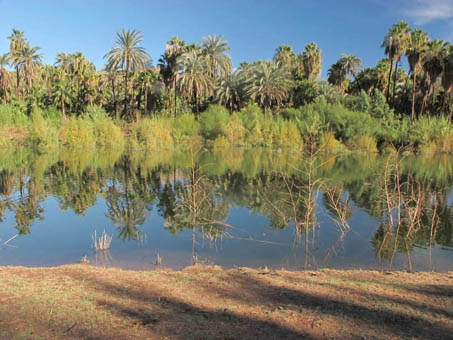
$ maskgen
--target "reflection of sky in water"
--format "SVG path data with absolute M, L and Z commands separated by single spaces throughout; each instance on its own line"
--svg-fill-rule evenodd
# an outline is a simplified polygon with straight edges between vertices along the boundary
M 78 262 L 85 254 L 92 263 L 112 265 L 126 268 L 141 269 L 155 268 L 157 253 L 163 260 L 163 265 L 178 268 L 190 265 L 192 260 L 192 230 L 185 230 L 174 235 L 163 228 L 164 222 L 155 205 L 149 216 L 140 228 L 143 231 L 141 241 L 124 241 L 117 238 L 118 230 L 106 216 L 106 209 L 102 197 L 81 216 L 70 210 L 62 211 L 54 198 L 47 198 L 42 205 L 44 209 L 43 219 L 32 224 L 30 235 L 22 235 L 12 240 L 8 245 L 0 248 L 0 265 L 51 266 Z M 305 235 L 296 236 L 294 225 L 282 230 L 274 230 L 268 224 L 268 218 L 254 213 L 243 207 L 231 207 L 227 221 L 233 228 L 228 230 L 228 234 L 214 241 L 204 238 L 200 233 L 196 233 L 195 242 L 195 253 L 199 262 L 210 264 L 216 264 L 228 267 L 241 266 L 298 269 L 304 269 L 305 249 Z M 308 269 L 325 268 L 391 268 L 388 261 L 379 262 L 370 241 L 379 222 L 369 217 L 366 212 L 354 207 L 354 213 L 349 220 L 351 228 L 343 239 L 335 224 L 327 214 L 319 197 L 317 213 L 318 225 L 309 232 Z M 429 249 L 415 248 L 410 255 L 414 270 L 435 270 L 444 271 L 452 269 L 453 252 L 445 247 L 435 246 L 429 255 Z M 99 233 L 105 230 L 114 237 L 108 254 L 96 254 L 91 247 L 91 237 L 95 229 Z M 0 237 L 3 242 L 16 233 L 14 215 L 7 211 L 0 229 Z M 398 253 L 395 257 L 392 269 L 408 269 L 407 255 Z
M 348 221 L 351 228 L 343 235 L 323 204 L 321 192 L 317 199 L 316 217 L 317 225 L 309 230 L 307 241 L 303 230 L 301 235 L 297 235 L 294 222 L 282 230 L 271 228 L 269 217 L 254 212 L 246 206 L 251 202 L 237 203 L 254 197 L 245 195 L 247 190 L 253 190 L 267 184 L 257 184 L 245 178 L 238 179 L 231 175 L 230 188 L 221 181 L 216 182 L 217 177 L 213 176 L 210 180 L 221 188 L 221 193 L 216 194 L 217 200 L 224 196 L 227 203 L 233 197 L 226 222 L 231 226 L 222 237 L 212 240 L 196 231 L 195 236 L 189 228 L 173 234 L 164 228 L 164 219 L 158 212 L 159 199 L 155 200 L 145 222 L 139 228 L 141 236 L 139 241 L 126 241 L 119 239 L 119 230 L 107 216 L 108 210 L 105 199 L 98 193 L 96 202 L 85 211 L 83 215 L 77 215 L 71 208 L 60 210 L 60 200 L 49 193 L 41 204 L 43 220 L 35 220 L 30 228 L 30 234 L 17 236 L 6 245 L 1 244 L 16 234 L 14 212 L 7 209 L 0 225 L 0 265 L 52 266 L 79 262 L 84 255 L 94 264 L 137 269 L 153 269 L 159 253 L 164 266 L 179 268 L 192 264 L 194 254 L 198 262 L 221 265 L 226 267 L 241 266 L 298 269 L 304 269 L 304 263 L 308 263 L 308 269 L 335 268 L 412 269 L 417 271 L 444 271 L 453 270 L 453 249 L 446 246 L 436 245 L 432 247 L 415 245 L 408 254 L 400 251 L 395 255 L 391 265 L 389 260 L 379 260 L 372 242 L 381 219 L 371 217 L 358 202 L 351 201 L 350 206 L 353 212 Z M 372 178 L 373 174 L 355 173 L 350 170 L 359 166 L 361 160 L 353 159 L 338 162 L 334 180 L 343 179 L 345 188 L 356 185 L 366 187 L 362 182 Z M 100 233 L 104 230 L 114 237 L 108 253 L 95 253 L 91 247 L 93 231 Z M 181 179 L 183 171 L 167 170 L 167 174 L 153 174 L 161 181 L 157 188 L 163 190 L 162 183 L 177 178 Z M 253 167 L 247 167 L 251 178 L 261 171 L 257 156 Z M 453 210 L 453 190 L 449 189 L 446 195 L 446 206 Z M 19 202 L 20 196 L 17 191 L 8 196 L 10 201 Z M 111 178 L 104 178 L 104 187 L 111 187 L 114 182 Z M 251 158 L 243 160 L 242 167 L 252 164 Z M 451 229 L 453 223 L 451 215 L 449 224 Z M 447 184 L 451 188 L 451 175 Z M 122 174 L 121 169 L 116 175 Z

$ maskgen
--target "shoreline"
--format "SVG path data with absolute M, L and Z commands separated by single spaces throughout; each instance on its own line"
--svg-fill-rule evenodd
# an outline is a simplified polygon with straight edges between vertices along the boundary
M 246 268 L 225 269 L 218 266 L 194 265 L 181 270 L 163 269 L 138 271 L 78 264 L 44 268 L 0 267 L 0 338 L 7 339 L 210 339 L 334 339 L 448 339 L 453 329 L 453 272 L 446 273 L 323 269 L 314 271 L 262 270 Z

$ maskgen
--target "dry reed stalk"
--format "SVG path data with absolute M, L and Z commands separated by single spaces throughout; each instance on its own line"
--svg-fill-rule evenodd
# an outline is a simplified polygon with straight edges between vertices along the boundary
M 96 229 L 92 237 L 94 245 L 94 248 L 98 251 L 105 251 L 109 249 L 112 240 L 112 236 L 108 235 L 104 230 L 101 236 L 97 237 Z

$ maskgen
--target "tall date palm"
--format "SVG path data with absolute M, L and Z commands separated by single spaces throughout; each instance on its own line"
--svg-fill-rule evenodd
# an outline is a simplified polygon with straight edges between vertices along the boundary
M 229 51 L 228 42 L 224 40 L 222 35 L 218 36 L 215 35 L 213 36 L 208 35 L 208 37 L 205 37 L 200 43 L 202 53 L 206 58 L 208 64 L 210 76 L 215 79 L 219 76 L 223 76 L 227 75 L 230 71 L 232 64 L 230 56 L 224 52 Z
M 197 114 L 199 114 L 199 103 L 201 98 L 204 98 L 212 94 L 214 87 L 213 79 L 209 76 L 209 66 L 208 61 L 205 56 L 195 51 L 186 53 L 179 58 L 178 65 L 178 69 L 182 70 L 179 76 L 178 83 L 179 91 L 188 98 L 192 98 L 195 102 Z
M 413 78 L 412 98 L 412 102 L 411 117 L 413 121 L 415 118 L 415 105 L 416 83 L 416 77 L 418 72 L 420 72 L 422 66 L 423 60 L 428 48 L 429 39 L 427 33 L 420 29 L 416 29 L 412 32 L 409 45 L 405 53 L 407 57 L 411 73 Z
M 5 68 L 6 65 L 10 65 L 9 64 L 11 60 L 11 57 L 9 53 L 4 53 L 6 54 L 0 55 L 0 89 L 2 93 L 3 91 L 3 99 L 6 104 L 7 100 L 7 86 L 9 85 L 10 81 L 10 76 L 8 72 Z
M 259 105 L 264 108 L 265 112 L 274 105 L 275 105 L 279 108 L 282 103 L 288 98 L 290 91 L 294 84 L 291 74 L 287 68 L 274 62 L 263 61 L 258 63 L 254 66 L 252 80 L 246 87 L 247 94 L 254 100 L 258 101 Z
M 124 30 L 124 27 L 121 31 L 117 32 L 117 37 L 115 41 L 115 46 L 103 57 L 107 59 L 107 64 L 106 69 L 110 71 L 120 69 L 124 71 L 125 94 L 124 113 L 127 116 L 128 90 L 129 71 L 141 71 L 145 69 L 147 64 L 150 60 L 150 56 L 145 48 L 141 47 L 140 44 L 143 40 L 141 33 L 135 30 Z

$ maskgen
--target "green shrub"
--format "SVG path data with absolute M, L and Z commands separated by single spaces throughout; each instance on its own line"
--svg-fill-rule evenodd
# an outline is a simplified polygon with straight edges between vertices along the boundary
M 109 117 L 106 116 L 102 117 L 93 119 L 93 132 L 95 137 L 96 145 L 100 147 L 110 148 L 123 149 L 125 144 L 125 140 L 124 135 L 120 127 L 114 124 L 113 120 Z
M 280 116 L 285 119 L 292 120 L 300 119 L 301 115 L 301 111 L 297 109 L 293 108 L 285 108 L 280 111 Z
M 61 111 L 56 108 L 52 106 L 48 107 L 42 112 L 42 114 L 43 118 L 50 122 L 51 122 L 55 125 L 59 125 L 61 122 Z
M 319 146 L 321 150 L 329 153 L 338 153 L 344 151 L 344 147 L 342 143 L 335 138 L 334 134 L 330 131 L 326 131 L 321 134 L 319 141 Z
M 0 104 L 0 124 L 4 126 L 19 125 L 24 125 L 29 123 L 28 116 L 24 113 L 25 109 L 19 104 Z
M 229 120 L 227 125 L 224 130 L 225 136 L 231 145 L 240 145 L 244 143 L 244 142 L 246 131 L 245 127 L 243 126 L 242 121 L 238 114 L 237 112 L 233 113 Z
M 84 119 L 92 119 L 92 120 L 105 118 L 106 117 L 108 116 L 106 112 L 102 107 L 95 105 L 88 105 L 86 108 L 85 112 L 82 113 L 81 117 Z
M 353 147 L 356 149 L 364 151 L 369 152 L 377 153 L 378 152 L 376 140 L 371 136 L 365 135 L 361 135 L 353 141 Z
M 56 127 L 48 123 L 48 121 L 43 118 L 41 110 L 35 107 L 31 113 L 29 129 L 28 134 L 26 138 L 26 144 L 40 151 L 44 151 L 46 149 L 54 147 L 58 147 L 58 135 Z
M 201 132 L 204 137 L 208 139 L 214 139 L 219 136 L 224 134 L 224 130 L 228 122 L 229 118 L 229 113 L 227 109 L 222 106 L 216 105 L 210 105 L 207 110 L 203 112 L 200 116 L 199 120 L 201 128 Z
M 302 149 L 303 143 L 297 124 L 293 121 L 283 120 L 280 121 L 277 119 L 274 125 L 276 128 L 276 132 L 274 135 L 274 145 L 278 146 L 296 149 Z
M 245 107 L 238 113 L 238 117 L 241 119 L 242 123 L 246 130 L 250 132 L 251 131 L 255 129 L 256 125 L 259 125 L 264 119 L 264 115 L 261 109 L 257 104 L 253 103 L 250 103 Z
M 173 141 L 171 130 L 171 125 L 169 119 L 161 119 L 155 118 L 151 119 L 147 119 L 137 120 L 132 126 L 132 138 L 135 139 L 135 143 L 140 147 L 148 149 L 165 149 L 170 148 L 174 146 Z
M 176 118 L 171 121 L 172 131 L 172 135 L 174 139 L 175 143 L 179 144 L 189 139 L 193 138 L 197 136 L 199 132 L 199 125 L 195 119 L 194 115 L 189 113 L 185 113 L 180 115 Z
M 422 117 L 417 121 L 410 134 L 411 141 L 418 146 L 420 151 L 424 153 L 445 152 L 453 152 L 453 127 L 448 118 L 442 117 Z
M 96 138 L 94 134 L 93 122 L 90 120 L 79 118 L 71 118 L 63 121 L 60 130 L 60 139 L 63 145 L 72 148 L 90 148 L 95 146 L 96 142 Z

